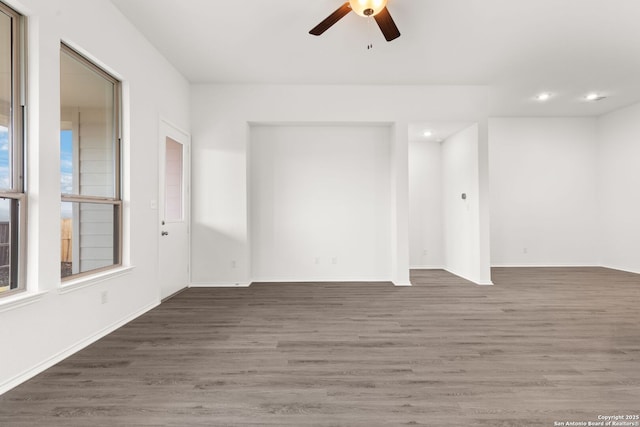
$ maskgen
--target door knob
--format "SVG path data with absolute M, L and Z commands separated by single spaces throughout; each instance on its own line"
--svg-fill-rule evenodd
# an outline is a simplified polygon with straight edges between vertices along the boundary
M 169 233 L 166 231 L 162 231 L 161 234 L 161 236 L 167 236 Z

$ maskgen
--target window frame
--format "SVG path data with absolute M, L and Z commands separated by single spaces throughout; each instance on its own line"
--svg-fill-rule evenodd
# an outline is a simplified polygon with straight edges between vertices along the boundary
M 11 170 L 9 188 L 0 189 L 0 198 L 16 201 L 16 210 L 11 209 L 10 218 L 10 248 L 10 276 L 9 289 L 0 293 L 0 298 L 11 296 L 26 290 L 26 236 L 27 200 L 25 180 L 26 170 L 26 83 L 26 20 L 24 16 L 0 0 L 0 12 L 8 16 L 11 20 L 11 91 L 10 110 L 8 119 L 9 159 Z M 15 288 L 10 288 L 15 282 Z
M 61 203 L 87 203 L 113 206 L 113 222 L 114 228 L 113 239 L 114 261 L 111 265 L 69 275 L 61 278 L 62 283 L 75 280 L 122 267 L 123 263 L 123 211 L 122 186 L 122 82 L 92 61 L 83 54 L 62 41 L 60 47 L 60 54 L 68 55 L 105 79 L 113 84 L 114 89 L 113 124 L 114 135 L 113 139 L 114 159 L 114 197 L 103 197 L 75 194 L 61 193 Z M 61 122 L 59 134 L 63 130 Z

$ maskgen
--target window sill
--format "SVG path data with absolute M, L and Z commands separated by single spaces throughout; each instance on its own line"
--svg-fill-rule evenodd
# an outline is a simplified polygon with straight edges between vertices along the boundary
M 102 272 L 96 274 L 66 281 L 62 283 L 59 289 L 59 294 L 65 294 L 109 280 L 118 277 L 128 274 L 136 267 L 133 266 L 126 266 Z
M 16 309 L 36 302 L 42 299 L 47 292 L 48 291 L 40 291 L 38 292 L 23 292 L 19 294 L 12 296 L 0 299 L 0 313 Z

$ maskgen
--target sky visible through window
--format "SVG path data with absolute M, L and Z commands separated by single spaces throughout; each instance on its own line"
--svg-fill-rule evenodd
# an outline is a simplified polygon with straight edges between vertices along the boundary
M 0 125 L 0 188 L 5 189 L 9 189 L 10 187 L 9 148 L 8 128 Z M 5 222 L 9 220 L 8 204 L 2 203 L 0 206 L 0 221 Z
M 71 130 L 62 130 L 60 136 L 60 146 L 61 152 L 60 165 L 61 180 L 60 184 L 61 188 L 61 193 L 69 194 L 73 193 L 73 135 Z M 8 129 L 4 126 L 0 126 L 0 188 L 5 189 L 10 189 L 9 146 Z M 0 221 L 9 221 L 9 214 L 6 204 L 0 204 Z M 62 217 L 71 217 L 71 203 L 64 203 L 62 209 Z
M 60 188 L 62 194 L 73 194 L 73 134 L 71 130 L 61 130 L 60 137 L 60 177 L 61 175 Z M 71 207 L 72 203 L 62 203 L 62 209 L 61 213 L 63 218 L 69 218 L 72 216 Z

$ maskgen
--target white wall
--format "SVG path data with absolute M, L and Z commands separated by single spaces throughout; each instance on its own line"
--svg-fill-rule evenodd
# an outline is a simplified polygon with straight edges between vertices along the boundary
M 492 264 L 498 266 L 529 266 L 598 265 L 596 183 L 597 185 L 595 118 L 491 118 L 489 122 L 489 133 L 491 205 L 491 250 Z
M 481 219 L 480 215 L 481 203 L 481 187 L 479 167 L 479 125 L 473 125 L 449 137 L 442 142 L 442 207 L 443 229 L 444 261 L 445 268 L 450 272 L 479 284 L 491 284 L 490 274 L 488 265 L 483 264 L 481 253 L 483 249 L 481 235 Z M 462 198 L 464 192 L 466 199 Z
M 442 151 L 440 142 L 421 140 L 414 140 L 409 142 L 409 218 L 410 264 L 411 268 L 444 268 L 443 237 L 441 159 Z
M 602 266 L 640 273 L 640 190 L 640 103 L 598 118 L 598 148 L 597 152 L 599 181 L 598 186 L 599 221 L 600 235 L 599 245 Z
M 376 86 L 313 86 L 193 85 L 192 90 L 193 184 L 192 282 L 197 285 L 228 285 L 251 282 L 250 246 L 248 238 L 247 146 L 250 132 L 248 123 L 375 123 L 392 124 L 391 155 L 392 245 L 391 249 L 392 277 L 395 284 L 407 284 L 409 279 L 408 200 L 408 123 L 428 120 L 486 122 L 487 97 L 486 88 L 476 87 Z M 486 138 L 481 137 L 481 144 L 486 144 Z
M 185 80 L 108 1 L 62 0 L 8 0 L 9 4 L 29 17 L 29 58 L 28 225 L 29 229 L 27 279 L 29 293 L 44 293 L 18 303 L 2 298 L 0 302 L 0 341 L 2 345 L 2 362 L 0 366 L 0 393 L 109 331 L 114 327 L 159 303 L 157 249 L 158 235 L 157 210 L 151 209 L 150 202 L 158 197 L 158 133 L 160 116 L 188 130 L 189 125 L 189 86 Z M 62 291 L 60 285 L 60 195 L 59 134 L 60 130 L 59 61 L 61 39 L 85 53 L 94 61 L 122 79 L 124 88 L 125 226 L 125 259 L 127 264 L 136 267 L 119 276 L 70 291 Z M 102 291 L 108 291 L 108 303 L 101 304 Z
M 251 126 L 250 169 L 250 229 L 252 281 L 391 281 L 391 225 L 390 127 L 354 126 L 328 126 Z

